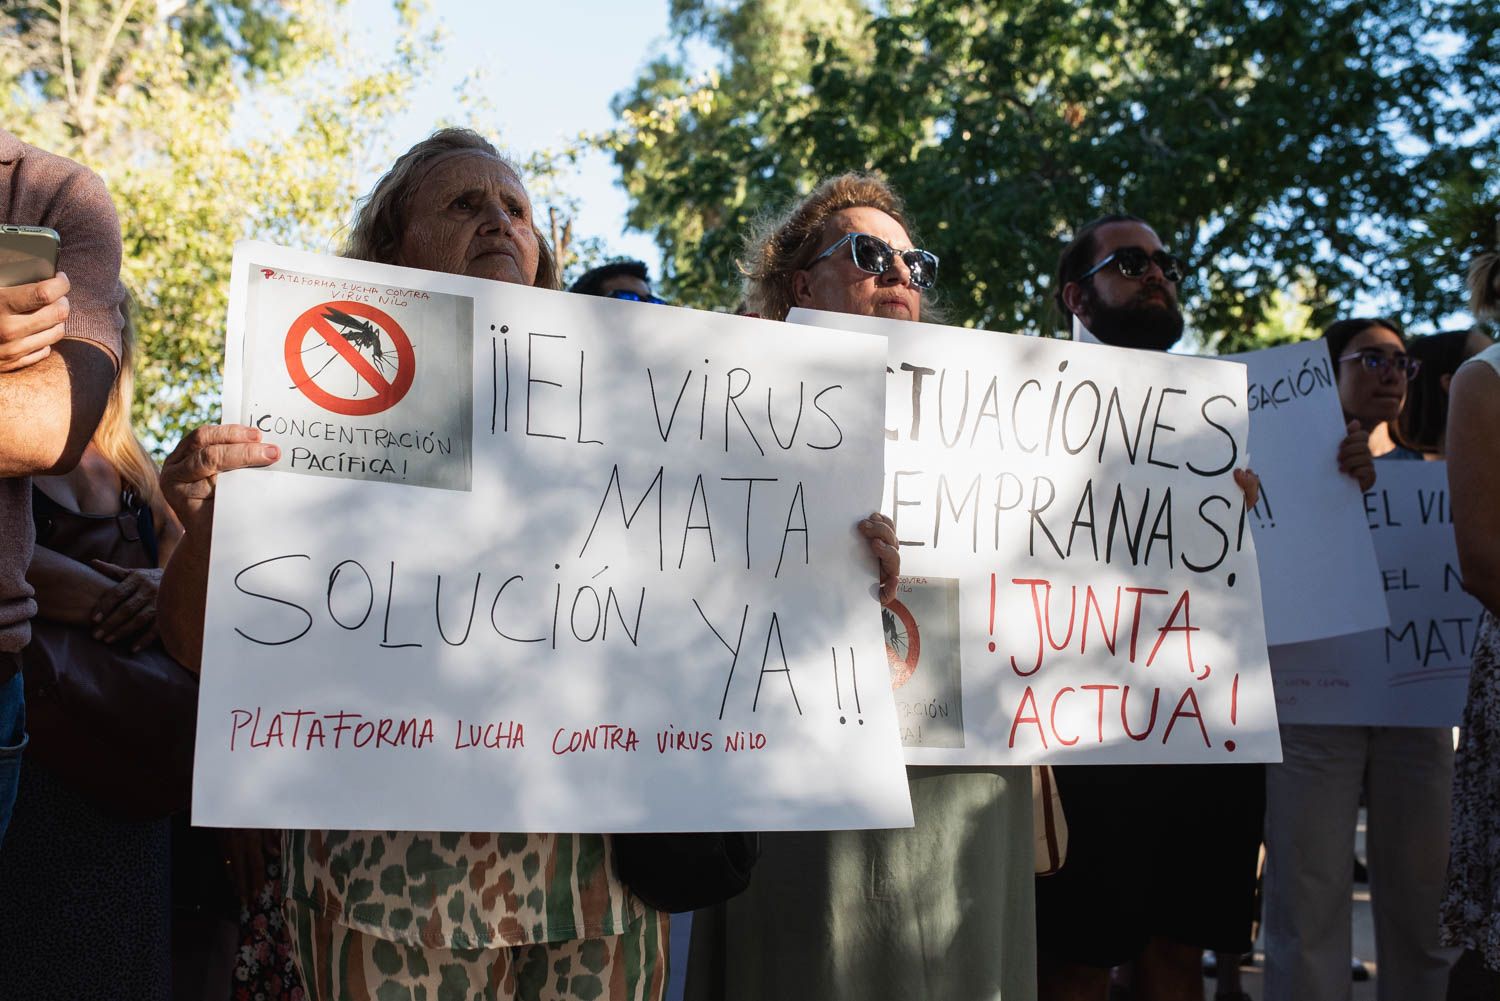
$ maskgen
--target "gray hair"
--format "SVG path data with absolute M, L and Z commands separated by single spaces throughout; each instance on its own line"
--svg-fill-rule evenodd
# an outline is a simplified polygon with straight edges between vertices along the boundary
M 503 165 L 520 179 L 520 171 L 478 132 L 464 128 L 443 128 L 417 143 L 399 157 L 359 204 L 348 238 L 341 252 L 343 257 L 387 264 L 396 263 L 397 254 L 408 223 L 408 214 L 413 196 L 430 171 L 445 159 L 467 154 L 486 156 Z M 534 287 L 558 290 L 562 287 L 556 258 L 544 235 L 532 222 L 531 226 L 538 244 L 538 263 Z

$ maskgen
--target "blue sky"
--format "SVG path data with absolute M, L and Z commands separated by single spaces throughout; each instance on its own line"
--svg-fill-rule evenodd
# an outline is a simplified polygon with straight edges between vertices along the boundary
M 454 91 L 476 70 L 481 71 L 485 102 L 494 110 L 491 119 L 471 124 L 499 132 L 510 153 L 521 159 L 537 149 L 556 146 L 583 130 L 602 130 L 614 123 L 608 105 L 615 94 L 629 87 L 650 57 L 668 50 L 668 0 L 545 0 L 525 3 L 512 0 L 431 0 L 433 14 L 445 30 L 443 49 L 431 75 L 418 88 L 411 111 L 392 124 L 391 147 L 402 150 L 428 133 L 438 119 L 459 113 Z M 617 171 L 605 156 L 594 154 L 581 163 L 577 177 L 568 185 L 582 206 L 574 227 L 575 238 L 599 236 L 610 255 L 629 255 L 648 261 L 656 271 L 659 257 L 651 240 L 642 234 L 623 234 L 627 197 L 615 183 Z M 375 52 L 389 52 L 392 17 L 389 0 L 354 0 L 350 7 L 354 22 L 368 26 L 376 36 Z

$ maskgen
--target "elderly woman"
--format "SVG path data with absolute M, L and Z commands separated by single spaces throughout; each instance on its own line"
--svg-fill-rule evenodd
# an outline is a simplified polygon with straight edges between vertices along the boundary
M 376 998 L 659 999 L 665 979 L 666 917 L 644 906 L 615 876 L 610 837 L 594 834 L 419 833 L 391 831 L 293 831 L 286 839 L 286 913 L 307 995 L 313 1001 L 363 1001 Z M 446 129 L 415 145 L 380 179 L 357 213 L 345 252 L 349 257 L 551 289 L 560 288 L 556 262 L 532 216 L 531 202 L 519 174 L 485 139 L 468 130 Z M 223 470 L 274 462 L 278 452 L 247 427 L 200 427 L 174 453 L 163 472 L 163 486 L 187 533 L 161 587 L 163 638 L 185 663 L 199 662 L 215 474 Z
M 907 770 L 916 826 L 908 830 L 777 833 L 762 836 L 763 853 L 750 888 L 739 897 L 695 915 L 685 996 L 694 1000 L 880 998 L 1027 999 L 1036 997 L 1030 772 L 1025 768 L 912 767 Z M 878 178 L 850 174 L 826 182 L 751 239 L 745 272 L 748 311 L 779 320 L 794 306 L 914 321 L 932 313 L 929 297 L 938 259 L 914 246 L 904 208 L 895 193 Z

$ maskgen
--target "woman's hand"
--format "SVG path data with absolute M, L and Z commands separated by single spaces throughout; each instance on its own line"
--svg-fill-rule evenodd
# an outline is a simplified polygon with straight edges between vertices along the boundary
M 1357 421 L 1350 421 L 1346 428 L 1346 436 L 1341 443 L 1338 453 L 1338 462 L 1340 471 L 1354 478 L 1362 491 L 1370 491 L 1376 480 L 1376 471 L 1373 463 L 1374 459 L 1369 446 L 1369 433 L 1363 430 Z
M 167 502 L 178 518 L 189 537 L 205 535 L 211 529 L 213 501 L 218 473 L 241 468 L 270 465 L 280 457 L 278 446 L 260 443 L 260 432 L 248 425 L 201 425 L 184 438 L 166 460 L 160 475 L 160 484 Z
M 1244 498 L 1244 507 L 1248 510 L 1254 508 L 1258 502 L 1260 494 L 1260 478 L 1248 467 L 1242 470 L 1237 469 L 1232 472 L 1236 484 L 1242 491 Z
M 164 568 L 159 597 L 159 627 L 164 648 L 184 666 L 195 673 L 201 665 L 204 608 L 210 557 L 213 504 L 218 473 L 239 468 L 268 465 L 280 458 L 277 446 L 261 444 L 259 431 L 243 425 L 205 425 L 189 433 L 167 459 L 159 479 L 166 499 L 185 533 Z
M 141 650 L 157 639 L 157 599 L 162 571 L 158 569 L 129 569 L 96 559 L 90 561 L 89 566 L 118 582 L 97 600 L 90 616 L 93 636 L 108 644 L 129 642 L 132 652 Z
M 869 542 L 871 551 L 877 560 L 879 571 L 879 600 L 882 605 L 888 604 L 896 597 L 900 571 L 900 558 L 897 539 L 892 521 L 882 514 L 877 512 L 858 523 L 859 530 Z

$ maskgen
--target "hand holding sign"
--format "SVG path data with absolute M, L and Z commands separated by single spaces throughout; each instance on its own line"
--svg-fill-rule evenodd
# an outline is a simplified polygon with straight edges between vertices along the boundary
M 280 450 L 276 445 L 260 444 L 260 432 L 243 425 L 202 425 L 184 438 L 169 456 L 161 470 L 160 483 L 165 498 L 189 536 L 206 534 L 211 528 L 213 502 L 219 473 L 241 468 L 270 465 L 279 459 Z
M 1253 470 L 1248 468 L 1234 470 L 1233 475 L 1235 482 L 1243 492 L 1244 500 L 1244 506 L 1247 510 L 1255 507 L 1259 501 L 1260 491 L 1260 478 Z
M 1377 477 L 1369 444 L 1369 433 L 1362 429 L 1358 421 L 1350 421 L 1346 427 L 1347 434 L 1340 445 L 1338 453 L 1339 468 L 1341 472 L 1354 478 L 1362 492 L 1369 491 L 1374 485 Z
M 895 599 L 900 573 L 900 557 L 894 525 L 885 515 L 877 512 L 859 523 L 858 529 L 870 542 L 870 547 L 877 560 L 879 569 L 879 585 L 878 598 L 882 605 L 888 605 Z

